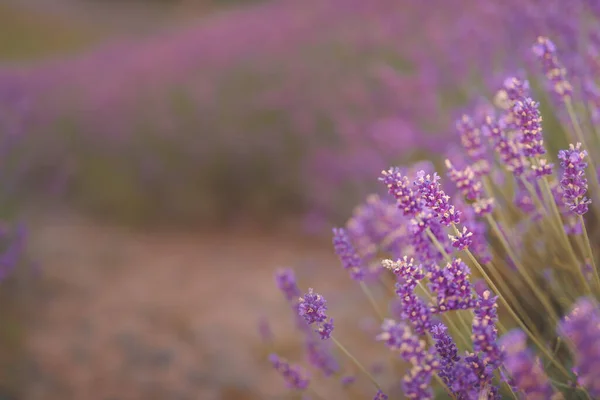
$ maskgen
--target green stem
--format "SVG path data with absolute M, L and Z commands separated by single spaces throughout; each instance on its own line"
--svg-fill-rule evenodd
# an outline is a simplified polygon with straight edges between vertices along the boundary
M 600 277 L 598 274 L 596 263 L 593 253 L 588 234 L 584 219 L 582 215 L 578 215 L 579 221 L 582 226 L 583 231 L 584 243 L 589 258 L 592 264 L 593 272 L 597 287 L 600 292 Z
M 570 375 L 563 365 L 556 359 L 552 353 L 548 351 L 541 341 L 535 336 L 523 322 L 512 308 L 510 304 L 505 300 L 503 296 L 499 296 L 499 298 L 515 321 L 545 356 L 569 379 Z M 489 277 L 481 265 L 474 256 L 468 249 L 464 249 L 470 259 L 482 275 L 492 290 L 499 295 L 500 292 L 494 283 Z
M 364 367 L 360 361 L 353 356 L 335 337 L 331 336 L 331 338 L 334 343 L 356 366 L 358 368 L 362 371 L 378 390 L 381 390 L 381 386 L 377 382 L 370 372 Z
M 385 317 L 384 315 L 379 308 L 371 292 L 366 284 L 362 281 L 360 281 L 360 286 L 363 292 L 371 304 L 375 312 L 379 318 L 383 321 Z

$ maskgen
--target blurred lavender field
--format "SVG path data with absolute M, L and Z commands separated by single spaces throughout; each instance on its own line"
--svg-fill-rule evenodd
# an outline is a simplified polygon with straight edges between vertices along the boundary
M 309 239 L 304 234 L 327 232 L 330 222 L 346 219 L 354 205 L 377 189 L 376 176 L 385 167 L 450 152 L 455 117 L 478 94 L 490 94 L 507 71 L 527 74 L 526 48 L 541 31 L 551 31 L 560 45 L 570 30 L 558 16 L 582 11 L 553 0 L 544 4 L 518 2 L 383 0 L 325 0 L 241 2 L 129 2 L 123 9 L 109 1 L 85 5 L 65 0 L 40 3 L 33 1 L 0 4 L 0 25 L 5 32 L 0 42 L 0 151 L 2 155 L 0 216 L 12 224 L 26 222 L 28 253 L 5 283 L 1 310 L 7 323 L 0 340 L 8 351 L 0 356 L 0 395 L 37 399 L 193 399 L 283 399 L 283 386 L 272 384 L 274 374 L 257 360 L 264 356 L 255 327 L 261 315 L 284 315 L 287 310 L 273 305 L 278 300 L 270 275 L 274 267 L 291 264 L 305 272 L 304 279 L 331 281 L 348 298 L 328 242 Z M 273 328 L 283 338 L 290 333 L 284 316 Z

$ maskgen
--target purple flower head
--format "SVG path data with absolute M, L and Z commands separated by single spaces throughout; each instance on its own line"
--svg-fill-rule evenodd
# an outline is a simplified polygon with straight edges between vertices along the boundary
M 475 304 L 472 293 L 472 288 L 469 279 L 470 271 L 468 267 L 460 258 L 456 258 L 451 262 L 447 264 L 445 268 L 441 268 L 437 267 L 428 273 L 429 281 L 428 287 L 436 296 L 437 304 L 432 308 L 432 312 L 436 313 L 440 313 L 453 310 L 467 309 L 472 308 Z
M 534 172 L 534 177 L 537 179 L 541 178 L 545 176 L 549 176 L 552 175 L 553 164 L 548 162 L 546 159 L 540 159 L 538 165 L 532 165 L 531 167 Z
M 402 174 L 399 168 L 391 168 L 386 171 L 382 171 L 382 176 L 378 179 L 386 185 L 390 194 L 396 199 L 398 208 L 402 211 L 404 216 L 415 216 L 422 208 L 422 203 L 421 201 L 412 190 L 408 177 Z
M 467 115 L 464 115 L 454 124 L 460 136 L 462 146 L 473 161 L 478 161 L 484 159 L 486 151 L 485 147 L 483 143 L 481 131 L 476 125 L 472 118 Z
M 402 322 L 397 322 L 391 319 L 385 319 L 381 327 L 382 332 L 376 337 L 376 340 L 385 342 L 385 345 L 391 350 L 397 352 L 404 360 L 413 364 L 420 364 L 426 357 L 426 342 L 411 332 L 410 327 Z
M 514 139 L 509 137 L 505 132 L 506 122 L 497 120 L 491 117 L 487 117 L 485 121 L 485 131 L 491 142 L 502 163 L 507 170 L 518 177 L 524 173 L 528 163 L 525 159 L 522 149 Z
M 518 78 L 513 76 L 505 79 L 503 83 L 503 90 L 505 91 L 507 99 L 508 99 L 511 105 L 515 102 L 521 99 L 529 96 L 530 90 L 529 82 L 526 80 L 522 80 Z
M 300 295 L 300 291 L 297 285 L 296 278 L 293 270 L 288 268 L 283 268 L 276 271 L 275 276 L 275 281 L 277 286 L 285 296 L 288 302 L 296 301 Z
M 500 345 L 504 354 L 504 361 L 503 365 L 510 376 L 512 385 L 517 389 L 524 394 L 526 398 L 541 399 L 551 399 L 553 394 L 553 390 L 549 380 L 540 363 L 534 356 L 533 352 L 527 348 L 526 336 L 522 331 L 515 329 L 505 334 L 500 340 Z
M 542 118 L 539 109 L 539 104 L 528 97 L 522 99 L 516 100 L 512 108 L 512 112 L 516 119 L 516 123 L 521 132 L 520 139 L 520 143 L 522 147 L 523 154 L 528 157 L 534 157 L 545 154 L 545 149 L 543 145 L 542 124 L 541 126 Z
M 409 399 L 413 399 L 426 400 L 433 399 L 433 393 L 431 387 L 431 380 L 435 371 L 437 370 L 439 363 L 434 355 L 430 353 L 427 353 L 423 361 L 417 365 L 413 364 L 413 366 L 404 377 L 402 383 L 405 397 Z
M 477 299 L 474 309 L 474 317 L 472 325 L 472 332 L 473 350 L 483 354 L 483 361 L 485 365 L 495 369 L 502 363 L 502 354 L 497 343 L 497 331 L 496 322 L 498 321 L 497 310 L 497 296 L 493 296 L 489 290 L 485 290 Z
M 396 275 L 398 280 L 406 291 L 412 292 L 419 283 L 425 276 L 421 264 L 414 265 L 414 259 L 406 256 L 394 262 L 390 260 L 382 260 L 382 266 L 391 271 Z
M 320 324 L 317 330 L 317 332 L 320 336 L 322 340 L 324 340 L 329 339 L 334 328 L 333 319 L 334 318 L 330 318 L 329 321 L 324 322 Z
M 322 372 L 325 377 L 331 376 L 339 371 L 339 364 L 327 346 L 328 342 L 319 342 L 310 337 L 306 340 L 306 347 L 305 345 L 307 361 L 314 367 Z
M 432 326 L 431 331 L 432 336 L 435 341 L 435 345 L 440 361 L 440 368 L 439 375 L 446 385 L 450 386 L 456 364 L 460 362 L 461 359 L 458 354 L 458 349 L 454 341 L 447 332 L 447 327 L 441 323 Z
M 350 240 L 350 239 L 344 228 L 333 228 L 333 243 L 335 252 L 341 260 L 343 266 L 351 275 L 352 279 L 360 281 L 364 279 L 364 272 L 362 268 L 362 263 L 360 258 Z
M 298 390 L 304 390 L 308 388 L 310 381 L 305 371 L 299 366 L 290 364 L 287 360 L 281 358 L 275 354 L 270 354 L 269 360 L 274 368 L 279 372 L 284 379 L 288 388 Z
M 591 202 L 585 195 L 588 189 L 588 185 L 585 173 L 587 152 L 581 149 L 581 142 L 576 145 L 570 144 L 569 149 L 559 151 L 558 157 L 561 165 L 564 169 L 563 175 L 560 181 L 560 185 L 563 193 L 563 199 L 564 205 L 571 211 L 576 214 L 583 215 L 588 211 L 588 207 Z
M 445 162 L 446 167 L 448 170 L 448 176 L 456 186 L 456 187 L 465 198 L 469 200 L 476 200 L 482 196 L 483 186 L 481 182 L 477 177 L 473 169 L 469 166 L 459 170 L 454 167 L 450 160 L 446 159 Z
M 309 288 L 309 291 L 302 297 L 300 297 L 298 309 L 299 315 L 304 318 L 309 325 L 326 321 L 327 317 L 326 312 L 327 308 L 326 301 L 320 294 L 314 292 L 312 288 Z
M 560 323 L 558 329 L 559 334 L 569 341 L 574 357 L 574 366 L 577 372 L 579 384 L 587 389 L 591 396 L 595 398 L 600 396 L 600 308 L 598 304 L 594 299 L 588 298 L 581 298 L 575 304 L 572 310 Z
M 566 68 L 559 62 L 557 55 L 556 47 L 552 41 L 546 37 L 539 36 L 532 48 L 534 55 L 541 61 L 544 74 L 552 86 L 554 93 L 563 99 L 567 99 L 571 97 L 573 89 L 566 76 Z
M 405 257 L 395 262 L 386 259 L 382 263 L 383 267 L 394 272 L 398 278 L 398 283 L 396 283 L 396 293 L 399 297 L 402 303 L 402 309 L 401 318 L 410 320 L 416 332 L 420 334 L 429 330 L 431 313 L 429 309 L 425 303 L 414 291 L 420 280 L 424 278 L 424 274 L 421 265 L 414 266 L 412 259 Z
M 471 381 L 473 376 L 475 377 L 474 384 L 470 387 L 471 391 L 471 395 L 474 391 L 477 395 L 477 399 L 483 398 L 493 400 L 500 400 L 501 398 L 497 387 L 493 386 L 492 382 L 493 376 L 493 368 L 485 363 L 479 356 L 478 354 L 472 353 L 467 353 L 464 359 L 465 363 L 471 371 L 472 375 L 467 374 L 464 378 L 467 382 Z
M 464 250 L 469 248 L 473 241 L 473 232 L 469 231 L 467 227 L 464 225 L 462 231 L 458 231 L 455 235 L 448 235 L 448 236 L 452 243 L 452 246 L 459 250 Z
M 388 396 L 385 394 L 380 390 L 378 390 L 373 399 L 374 400 L 388 400 Z
M 449 203 L 450 198 L 444 191 L 439 182 L 440 178 L 435 172 L 433 175 L 427 174 L 422 170 L 417 173 L 417 178 L 414 183 L 421 198 L 425 202 L 425 206 L 429 206 L 442 225 L 449 226 L 460 222 L 460 213 L 456 210 L 454 206 Z

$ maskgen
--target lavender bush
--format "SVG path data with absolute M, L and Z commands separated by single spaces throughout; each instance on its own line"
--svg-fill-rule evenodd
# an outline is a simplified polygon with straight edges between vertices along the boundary
M 284 0 L 220 13 L 195 26 L 144 40 L 124 40 L 75 57 L 55 60 L 33 67 L 4 67 L 6 79 L 21 83 L 35 101 L 32 118 L 37 121 L 30 147 L 41 150 L 32 158 L 31 179 L 35 182 L 53 182 L 72 198 L 95 209 L 147 217 L 161 213 L 168 220 L 220 215 L 218 211 L 253 210 L 269 215 L 275 207 L 307 211 L 319 216 L 343 216 L 364 193 L 377 189 L 370 177 L 389 164 L 443 150 L 448 142 L 447 128 L 457 104 L 466 103 L 477 90 L 487 94 L 497 82 L 498 72 L 522 66 L 524 44 L 533 41 L 538 32 L 551 32 L 557 44 L 569 49 L 575 23 L 582 18 L 578 6 L 559 1 L 535 2 L 485 2 L 469 0 L 454 2 L 326 0 L 301 2 Z M 577 61 L 564 58 L 569 67 Z
M 584 52 L 560 58 L 556 44 L 546 37 L 538 37 L 530 50 L 538 70 L 532 70 L 531 81 L 542 84 L 538 94 L 526 78 L 508 75 L 489 102 L 481 102 L 470 112 L 458 118 L 455 128 L 463 150 L 453 150 L 445 161 L 444 179 L 429 162 L 384 170 L 379 180 L 389 193 L 387 197 L 374 195 L 357 208 L 345 227 L 333 229 L 333 245 L 341 263 L 366 296 L 382 326 L 371 338 L 372 348 L 388 347 L 389 356 L 383 361 L 391 374 L 376 377 L 343 343 L 351 333 L 338 330 L 326 303 L 327 288 L 314 281 L 315 289 L 300 290 L 290 270 L 278 272 L 277 286 L 285 293 L 303 336 L 320 338 L 321 351 L 339 364 L 337 372 L 327 374 L 309 358 L 311 373 L 303 371 L 301 380 L 280 370 L 292 389 L 318 400 L 322 387 L 339 388 L 339 396 L 354 398 L 342 391 L 347 383 L 343 372 L 354 366 L 356 385 L 361 389 L 359 398 L 548 399 L 600 398 L 600 279 L 598 265 L 600 185 L 596 161 L 600 152 L 595 92 L 584 89 L 598 80 L 594 42 L 585 40 Z M 557 124 L 545 125 L 538 98 L 547 100 Z M 564 142 L 571 143 L 556 153 L 549 152 L 547 145 Z M 576 43 L 594 31 L 583 31 Z

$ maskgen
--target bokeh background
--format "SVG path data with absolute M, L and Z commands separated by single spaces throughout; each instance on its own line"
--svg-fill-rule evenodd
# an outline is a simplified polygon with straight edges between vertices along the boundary
M 330 248 L 329 229 L 347 219 L 353 207 L 378 189 L 377 176 L 382 167 L 426 159 L 436 162 L 457 142 L 452 123 L 463 108 L 473 106 L 480 96 L 489 96 L 507 72 L 526 75 L 529 67 L 526 53 L 538 33 L 552 34 L 558 45 L 571 27 L 561 25 L 561 14 L 581 11 L 557 1 L 537 1 L 303 0 L 6 0 L 0 3 L 0 215 L 15 244 L 0 263 L 8 278 L 0 285 L 0 399 L 284 399 L 286 389 L 264 362 L 266 348 L 257 326 L 267 317 L 278 343 L 289 355 L 299 351 L 288 310 L 273 285 L 272 272 L 278 266 L 294 266 L 304 287 L 320 281 L 332 293 L 330 302 L 340 320 L 364 306 L 352 294 Z M 348 317 L 347 331 L 357 330 L 356 321 Z

